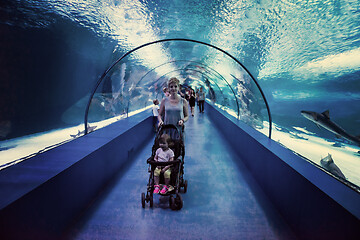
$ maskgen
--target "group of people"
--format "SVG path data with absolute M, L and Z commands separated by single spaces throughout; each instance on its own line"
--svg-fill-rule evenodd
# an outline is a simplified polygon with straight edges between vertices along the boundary
M 194 116 L 195 107 L 196 103 L 196 99 L 197 100 L 199 108 L 199 112 L 202 113 L 204 112 L 205 93 L 203 90 L 203 87 L 201 87 L 199 91 L 198 89 L 195 95 L 194 89 L 193 91 L 192 89 L 188 92 L 190 93 L 186 95 L 187 100 L 188 99 L 192 116 Z
M 202 86 L 199 91 L 195 96 L 195 92 L 191 90 L 187 97 L 188 101 L 179 94 L 180 90 L 180 81 L 174 77 L 168 81 L 167 88 L 164 90 L 165 96 L 162 100 L 159 107 L 159 102 L 157 99 L 153 101 L 154 105 L 153 107 L 154 125 L 160 126 L 163 124 L 171 124 L 177 127 L 177 128 L 180 133 L 183 129 L 184 124 L 189 118 L 188 104 L 190 106 L 191 113 L 193 117 L 196 99 L 197 98 L 200 113 L 204 112 L 205 93 Z M 158 166 L 154 172 L 154 178 L 155 184 L 154 189 L 154 193 L 158 193 L 165 194 L 172 187 L 168 184 L 170 183 L 171 170 L 170 166 Z M 160 137 L 159 145 L 154 158 L 155 161 L 164 162 L 173 161 L 174 156 L 174 152 L 168 147 L 172 137 L 165 133 Z M 162 172 L 164 175 L 165 183 L 162 189 L 160 189 L 159 181 L 159 177 Z

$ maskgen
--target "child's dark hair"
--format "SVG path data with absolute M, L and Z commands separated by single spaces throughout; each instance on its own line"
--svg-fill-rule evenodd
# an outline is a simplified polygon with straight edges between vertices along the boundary
M 167 145 L 171 145 L 172 141 L 170 136 L 167 134 L 162 134 L 159 139 L 159 142 L 163 142 L 169 144 Z

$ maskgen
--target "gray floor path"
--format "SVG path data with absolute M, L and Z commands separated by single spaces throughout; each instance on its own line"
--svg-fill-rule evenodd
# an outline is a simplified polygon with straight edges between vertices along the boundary
M 278 215 L 249 174 L 244 166 L 236 161 L 236 157 L 218 130 L 214 128 L 206 114 L 197 114 L 186 123 L 186 142 L 185 173 L 184 178 L 188 180 L 188 190 L 186 194 L 182 194 L 184 205 L 180 211 L 172 211 L 168 205 L 168 198 L 155 195 L 154 200 L 154 208 L 149 208 L 148 202 L 145 210 L 141 206 L 141 192 L 146 192 L 146 186 L 149 176 L 147 170 L 146 160 L 151 154 L 152 142 L 145 146 L 133 162 L 119 176 L 114 183 L 94 204 L 73 229 L 70 239 L 253 239 L 295 239 L 286 224 Z

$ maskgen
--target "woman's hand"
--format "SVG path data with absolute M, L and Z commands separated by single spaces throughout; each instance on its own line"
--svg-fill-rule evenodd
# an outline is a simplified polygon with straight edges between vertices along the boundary
M 184 120 L 182 119 L 181 118 L 178 122 L 179 127 L 180 126 L 183 126 L 184 124 Z

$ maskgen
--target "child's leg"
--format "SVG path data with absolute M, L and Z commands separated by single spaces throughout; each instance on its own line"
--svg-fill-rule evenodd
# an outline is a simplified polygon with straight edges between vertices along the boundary
M 170 184 L 170 178 L 165 178 L 165 185 L 169 186 Z
M 170 181 L 171 170 L 169 169 L 165 171 L 164 174 L 165 185 L 164 186 L 160 193 L 163 194 L 167 193 L 169 189 Z
M 154 171 L 154 189 L 153 193 L 155 194 L 159 193 L 160 189 L 159 186 L 160 172 L 161 170 L 157 167 Z
M 155 185 L 159 185 L 159 176 L 154 176 L 154 181 Z
M 170 180 L 171 172 L 170 168 L 166 170 L 164 174 L 164 177 L 165 185 L 168 186 L 170 185 Z
M 159 185 L 160 178 L 160 174 L 161 170 L 158 166 L 154 171 L 154 181 L 155 185 Z

